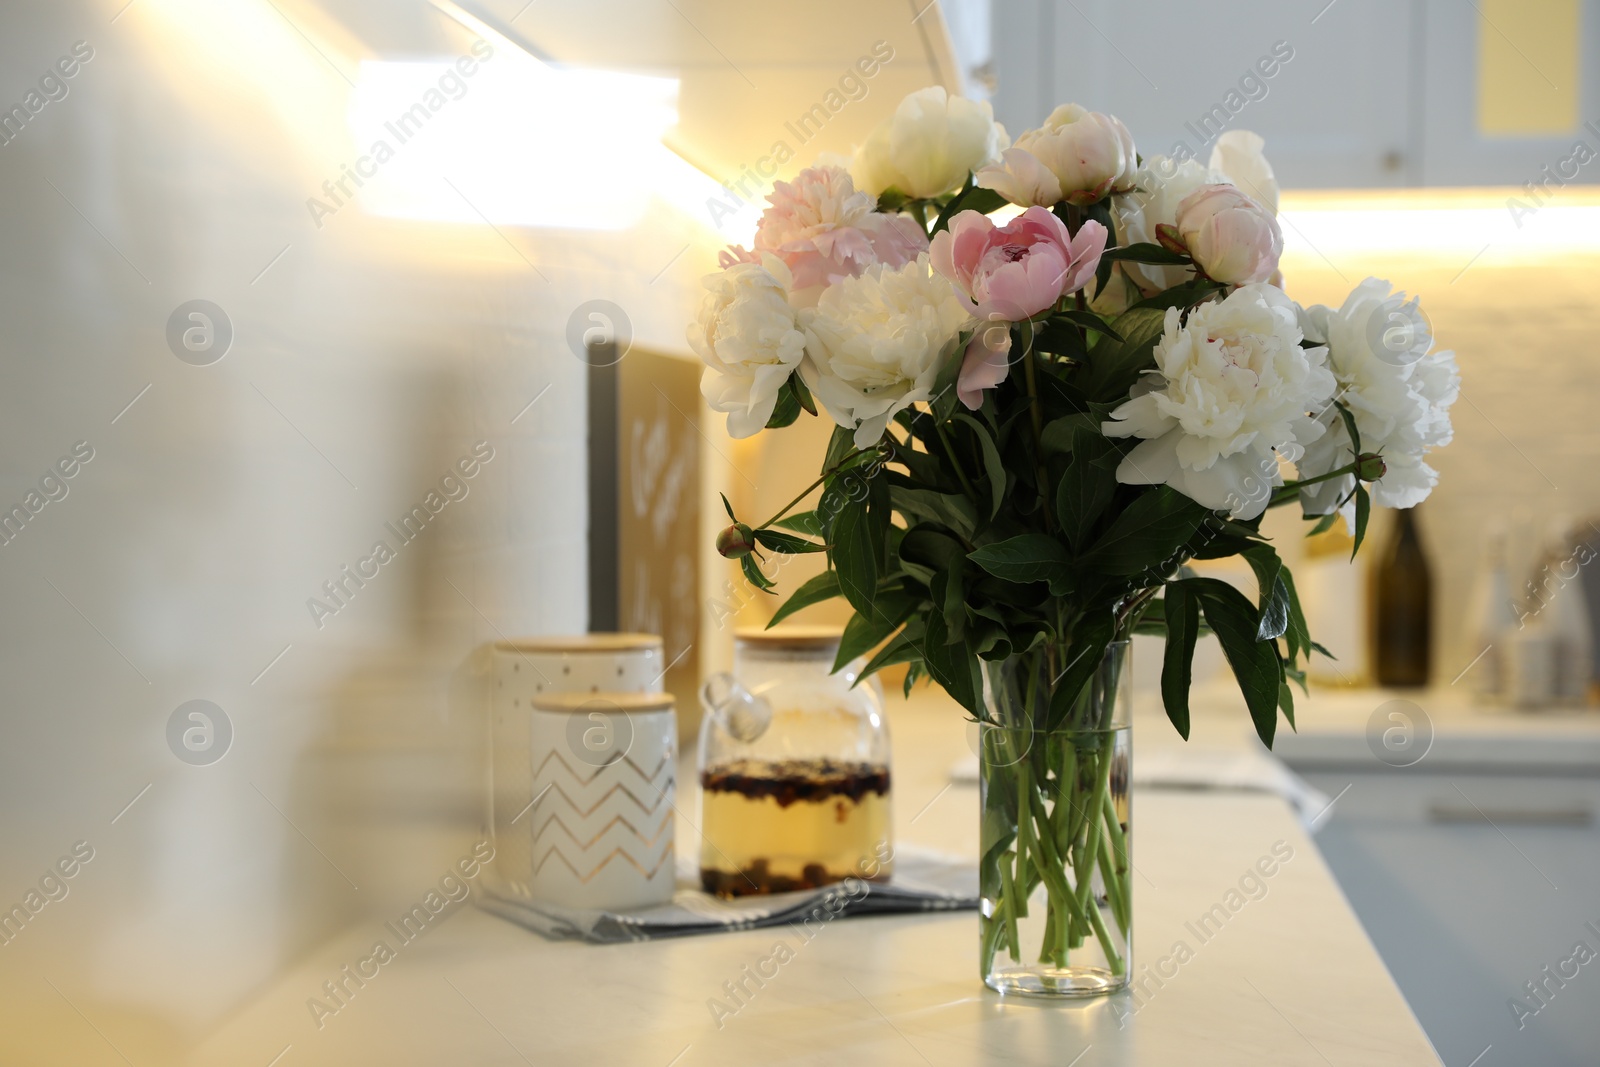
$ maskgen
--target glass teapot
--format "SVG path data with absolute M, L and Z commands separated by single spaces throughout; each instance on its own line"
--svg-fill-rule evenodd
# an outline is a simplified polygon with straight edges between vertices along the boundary
M 831 674 L 842 634 L 837 628 L 782 627 L 772 630 L 742 629 L 736 633 L 733 673 L 712 675 L 701 692 L 706 711 L 698 740 L 701 793 L 701 880 L 706 891 L 729 897 L 809 889 L 850 878 L 884 881 L 892 870 L 889 744 L 882 689 L 876 677 L 852 688 L 865 661 L 858 659 Z

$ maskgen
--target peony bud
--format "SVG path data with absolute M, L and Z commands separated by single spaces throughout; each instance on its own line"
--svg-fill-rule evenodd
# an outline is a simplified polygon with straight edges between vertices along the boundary
M 1357 475 L 1361 481 L 1368 482 L 1376 481 L 1382 478 L 1388 468 L 1380 455 L 1371 452 L 1361 454 L 1357 460 Z
M 1252 199 L 1230 184 L 1205 184 L 1183 200 L 1177 209 L 1175 223 L 1183 243 L 1202 270 L 1213 280 L 1232 285 L 1267 281 L 1277 269 L 1283 245 L 1281 232 L 1275 219 Z
M 753 532 L 747 524 L 736 523 L 722 530 L 715 542 L 717 550 L 721 556 L 731 559 L 741 558 L 750 554 L 756 547 Z

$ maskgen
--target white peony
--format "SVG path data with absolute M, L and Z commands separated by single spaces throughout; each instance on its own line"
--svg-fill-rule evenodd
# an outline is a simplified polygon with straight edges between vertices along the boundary
M 1254 132 L 1243 130 L 1229 130 L 1219 136 L 1209 159 L 1210 169 L 1247 194 L 1274 217 L 1278 214 L 1279 186 L 1272 167 L 1263 154 L 1265 140 Z
M 1307 338 L 1328 346 L 1330 366 L 1338 382 L 1337 398 L 1354 416 L 1363 452 L 1380 453 L 1387 470 L 1370 488 L 1374 502 L 1384 507 L 1410 508 L 1427 497 L 1437 482 L 1437 472 L 1423 459 L 1429 450 L 1449 443 L 1454 434 L 1448 410 L 1459 394 L 1460 375 L 1452 351 L 1429 352 L 1433 335 L 1415 300 L 1393 292 L 1389 282 L 1370 277 L 1359 284 L 1337 311 L 1318 305 L 1304 310 L 1300 318 Z M 1298 465 L 1301 478 L 1314 477 L 1348 464 L 1354 458 L 1349 437 L 1339 412 L 1331 405 L 1319 418 L 1329 431 L 1309 447 Z M 1306 515 L 1327 514 L 1354 489 L 1353 476 L 1345 476 L 1302 489 L 1302 507 Z
M 701 380 L 701 393 L 712 409 L 727 414 L 727 433 L 736 438 L 751 437 L 765 426 L 774 409 L 780 389 L 803 359 L 805 339 L 787 297 L 791 278 L 788 268 L 774 256 L 764 255 L 759 263 L 739 262 L 703 280 L 707 293 L 696 322 L 687 331 L 688 343 L 707 365 Z
M 1264 512 L 1274 486 L 1281 484 L 1278 455 L 1297 460 L 1303 447 L 1324 434 L 1324 427 L 1307 413 L 1324 407 L 1335 390 L 1334 376 L 1326 366 L 1326 348 L 1304 348 L 1295 305 L 1281 290 L 1263 283 L 1241 286 L 1222 301 L 1199 305 L 1183 322 L 1177 309 L 1167 309 L 1163 335 L 1154 348 L 1156 370 L 1147 374 L 1101 428 L 1107 436 L 1143 438 L 1118 466 L 1117 480 L 1130 484 L 1166 484 L 1211 509 L 1226 509 L 1236 517 L 1250 519 Z
M 1154 155 L 1138 170 L 1132 191 L 1112 196 L 1118 243 L 1123 246 L 1139 243 L 1158 243 L 1157 225 L 1176 226 L 1179 204 L 1203 187 L 1226 179 L 1193 160 L 1176 161 Z M 1147 297 L 1192 279 L 1194 275 L 1190 267 L 1149 265 L 1120 261 L 1118 266 Z
M 892 416 L 915 403 L 933 400 L 933 387 L 940 370 L 940 354 L 971 318 L 958 293 L 947 279 L 931 270 L 926 254 L 896 270 L 880 264 L 867 268 L 859 277 L 842 279 L 824 291 L 815 308 L 804 312 L 808 355 L 800 371 L 816 398 L 841 427 L 854 428 L 856 447 L 865 449 L 881 438 Z
M 856 151 L 850 169 L 856 187 L 875 197 L 891 187 L 912 198 L 930 198 L 955 190 L 965 182 L 969 173 L 995 158 L 1009 143 L 1003 127 L 994 122 L 991 104 L 949 95 L 943 87 L 933 86 L 910 93 Z

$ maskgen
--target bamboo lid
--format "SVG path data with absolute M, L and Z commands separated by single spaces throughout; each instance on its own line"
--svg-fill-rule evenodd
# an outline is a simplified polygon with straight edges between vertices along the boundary
M 647 713 L 673 710 L 675 698 L 669 693 L 600 692 L 541 693 L 530 698 L 529 704 L 536 710 L 557 713 L 582 713 L 588 711 L 616 710 L 626 713 Z
M 776 651 L 814 651 L 832 648 L 838 645 L 842 636 L 842 628 L 817 625 L 795 625 L 764 629 L 749 627 L 736 630 L 735 639 L 738 644 L 756 649 Z
M 643 633 L 587 633 L 589 634 L 537 636 L 495 642 L 494 648 L 499 651 L 517 652 L 595 654 L 634 651 L 661 651 L 663 643 L 659 635 Z

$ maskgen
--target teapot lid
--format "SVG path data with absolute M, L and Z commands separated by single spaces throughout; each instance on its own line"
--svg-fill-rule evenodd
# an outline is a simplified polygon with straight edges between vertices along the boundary
M 842 628 L 817 625 L 794 625 L 766 629 L 751 627 L 739 628 L 735 633 L 736 642 L 742 646 L 774 651 L 818 651 L 837 647 L 842 637 Z

